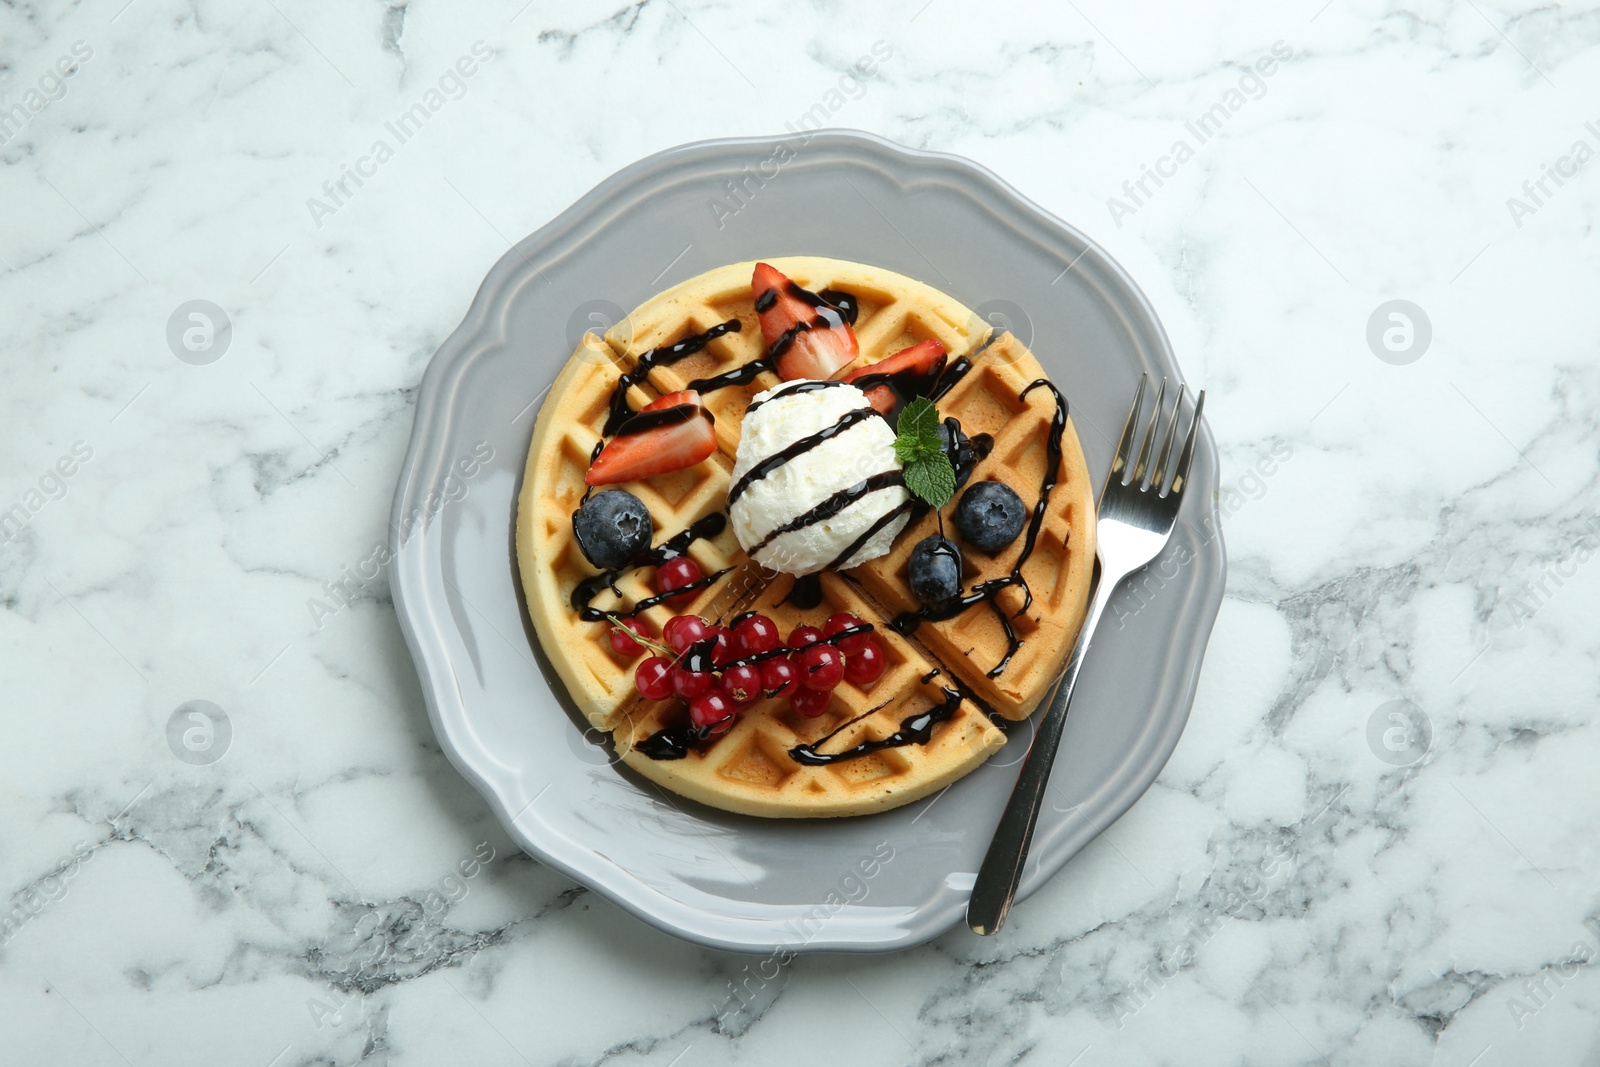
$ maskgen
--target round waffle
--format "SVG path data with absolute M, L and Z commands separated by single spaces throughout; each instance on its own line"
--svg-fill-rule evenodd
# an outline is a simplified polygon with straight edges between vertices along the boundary
M 939 528 L 932 511 L 909 523 L 889 554 L 846 571 L 820 574 L 820 603 L 802 608 L 789 601 L 795 579 L 757 567 L 713 516 L 723 513 L 743 414 L 754 395 L 779 383 L 774 373 L 703 396 L 714 416 L 718 451 L 690 468 L 621 485 L 649 506 L 659 543 L 705 519 L 687 551 L 707 575 L 726 572 L 687 603 L 650 607 L 642 614 L 656 635 L 674 614 L 695 614 L 723 623 L 748 610 L 772 616 L 783 633 L 846 610 L 875 625 L 887 653 L 888 671 L 870 686 L 839 685 L 829 712 L 814 720 L 801 717 L 782 699 L 760 700 L 739 714 L 730 730 L 672 760 L 646 756 L 639 743 L 687 718 L 681 701 L 646 701 L 633 688 L 634 659 L 624 660 L 610 649 L 605 621 L 584 621 L 573 607 L 574 589 L 597 573 L 574 539 L 571 519 L 617 383 L 646 353 L 737 318 L 742 325 L 671 366 L 655 366 L 628 392 L 632 408 L 759 358 L 764 346 L 750 290 L 753 263 L 732 264 L 692 278 L 646 301 L 602 339 L 586 334 L 545 398 L 535 426 L 519 502 L 516 545 L 526 600 L 540 643 L 577 706 L 595 728 L 610 732 L 621 760 L 651 781 L 704 804 L 746 814 L 775 817 L 842 816 L 885 810 L 935 792 L 975 768 L 1007 740 L 997 722 L 1026 718 L 1037 706 L 1071 650 L 1086 608 L 1095 553 L 1092 487 L 1074 427 L 1066 420 L 1058 460 L 1049 445 L 1058 403 L 1050 388 L 1027 388 L 1046 375 L 1026 347 L 935 288 L 886 270 L 834 259 L 795 257 L 767 261 L 803 287 L 849 293 L 858 305 L 855 327 L 864 366 L 930 337 L 973 366 L 938 402 L 940 413 L 959 418 L 967 435 L 990 434 L 994 445 L 971 479 L 997 478 L 1016 490 L 1030 509 L 1045 498 L 1037 538 L 1020 568 L 1024 537 L 995 556 L 965 551 L 966 587 L 1014 573 L 1021 579 L 951 619 L 892 628 L 887 623 L 919 608 L 906 581 L 911 546 Z M 594 598 L 594 608 L 621 613 L 654 594 L 652 567 L 635 567 Z M 825 757 L 860 749 L 863 754 L 830 762 L 802 761 L 793 750 L 804 744 Z M 942 509 L 947 530 L 960 492 Z

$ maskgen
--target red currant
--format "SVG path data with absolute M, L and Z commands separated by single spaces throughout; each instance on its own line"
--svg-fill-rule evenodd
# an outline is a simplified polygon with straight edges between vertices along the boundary
M 710 671 L 692 671 L 679 664 L 672 667 L 671 682 L 673 690 L 680 698 L 691 701 L 709 692 L 713 688 L 714 676 Z
M 805 687 L 820 690 L 831 690 L 839 685 L 845 675 L 845 662 L 843 654 L 831 645 L 824 643 L 817 643 L 806 648 L 800 657 L 801 674 Z
M 823 640 L 824 634 L 818 627 L 807 625 L 797 626 L 790 634 L 787 645 L 790 649 L 798 651 Z
M 762 671 L 754 665 L 740 665 L 728 669 L 722 673 L 722 689 L 736 705 L 744 706 L 754 702 L 762 696 Z
M 711 634 L 712 628 L 705 620 L 698 616 L 684 615 L 671 618 L 664 627 L 663 636 L 668 646 L 680 655 L 684 654 L 690 647 Z
M 612 650 L 620 656 L 630 658 L 641 653 L 644 648 L 634 639 L 633 634 L 651 637 L 649 626 L 643 620 L 635 618 L 623 618 L 620 627 L 614 626 L 609 630 L 608 639 Z
M 736 649 L 741 656 L 750 656 L 772 651 L 780 647 L 782 643 L 782 635 L 771 618 L 760 614 L 750 616 L 742 621 L 734 628 L 733 635 Z
M 649 700 L 665 700 L 672 696 L 674 692 L 671 675 L 672 665 L 666 658 L 659 656 L 651 656 L 639 664 L 635 672 L 635 686 L 640 695 Z
M 666 562 L 657 568 L 655 579 L 657 591 L 663 595 L 701 580 L 704 576 L 701 567 L 692 559 L 686 556 L 680 556 Z M 692 598 L 692 591 L 679 596 L 668 598 L 667 603 L 672 604 L 679 603 Z
M 824 634 L 826 638 L 832 638 L 845 630 L 865 625 L 862 619 L 852 613 L 840 612 L 829 617 L 824 626 Z M 834 645 L 848 656 L 854 654 L 869 637 L 869 633 L 862 633 L 846 638 Z
M 781 656 L 764 661 L 760 666 L 762 687 L 768 696 L 784 696 L 793 693 L 799 686 L 799 670 L 788 656 Z
M 882 645 L 875 637 L 867 636 L 861 647 L 849 653 L 846 658 L 845 669 L 845 678 L 853 684 L 859 686 L 868 685 L 878 680 L 884 673 L 887 667 L 887 657 Z
M 710 654 L 712 664 L 720 667 L 738 658 L 731 630 L 724 626 L 716 626 L 706 636 L 715 638 Z
M 733 702 L 720 690 L 711 690 L 692 699 L 689 704 L 690 721 L 697 727 L 712 727 L 714 732 L 720 732 L 731 725 L 735 709 Z
M 808 718 L 815 718 L 827 711 L 833 696 L 832 690 L 799 688 L 790 697 L 791 706 L 799 714 Z

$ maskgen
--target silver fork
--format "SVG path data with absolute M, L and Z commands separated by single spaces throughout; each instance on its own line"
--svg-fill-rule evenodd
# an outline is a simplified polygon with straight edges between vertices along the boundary
M 1148 379 L 1142 376 L 1098 504 L 1097 537 L 1098 572 L 1089 608 L 1072 652 L 1055 686 L 974 884 L 966 915 L 969 927 L 978 935 L 994 934 L 1003 925 L 1021 877 L 1081 666 L 1103 611 L 1123 579 L 1152 562 L 1169 540 L 1188 480 L 1204 403 L 1205 391 L 1199 393 L 1185 441 L 1174 467 L 1169 466 L 1185 390 L 1181 384 L 1165 421 L 1169 424 L 1152 470 L 1150 464 L 1152 448 L 1162 422 L 1166 381 L 1161 382 L 1137 458 L 1131 456 Z

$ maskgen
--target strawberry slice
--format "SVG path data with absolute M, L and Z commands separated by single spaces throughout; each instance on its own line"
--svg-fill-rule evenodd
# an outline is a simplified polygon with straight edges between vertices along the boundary
M 938 339 L 930 338 L 893 354 L 874 364 L 856 369 L 843 377 L 842 381 L 858 385 L 867 395 L 872 406 L 882 414 L 889 415 L 913 397 L 924 394 L 930 389 L 946 365 L 947 358 L 946 349 Z
M 782 379 L 829 379 L 859 355 L 859 345 L 851 327 L 838 311 L 815 294 L 801 287 L 771 265 L 763 262 L 755 265 L 751 286 L 766 346 L 769 351 L 777 344 L 780 348 L 775 368 Z
M 642 479 L 686 468 L 705 459 L 716 449 L 713 415 L 705 407 L 698 392 L 690 390 L 669 394 L 654 401 L 623 423 L 617 434 L 607 443 L 593 462 L 585 477 L 586 485 L 596 486 Z
M 641 413 L 658 411 L 684 405 L 703 405 L 699 392 L 692 390 L 684 390 L 667 394 L 647 404 L 641 409 Z

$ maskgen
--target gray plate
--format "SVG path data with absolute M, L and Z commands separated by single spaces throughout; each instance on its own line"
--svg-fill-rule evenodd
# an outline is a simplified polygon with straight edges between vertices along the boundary
M 525 620 L 512 543 L 515 502 L 538 403 L 585 327 L 604 324 L 663 288 L 721 264 L 764 257 L 813 254 L 882 265 L 942 288 L 1027 341 L 1069 400 L 1094 477 L 1101 478 L 1140 372 L 1181 377 L 1163 330 L 1144 295 L 1103 250 L 965 158 L 909 150 L 856 131 L 825 131 L 805 141 L 760 138 L 700 142 L 657 154 L 621 170 L 503 257 L 491 270 L 461 325 L 436 353 L 424 377 L 394 507 L 393 597 L 440 744 L 523 849 L 661 929 L 707 946 L 744 951 L 892 951 L 925 942 L 955 925 L 1032 731 L 1025 722 L 992 760 L 936 797 L 878 815 L 842 820 L 762 820 L 707 809 L 666 793 L 618 766 L 582 725 Z M 1204 649 L 1223 593 L 1225 564 L 1216 511 L 1218 471 L 1214 441 L 1204 433 L 1180 530 L 1140 591 L 1125 589 L 1104 623 L 1082 677 L 1018 899 L 1025 898 L 1141 796 L 1165 764 L 1186 722 Z

